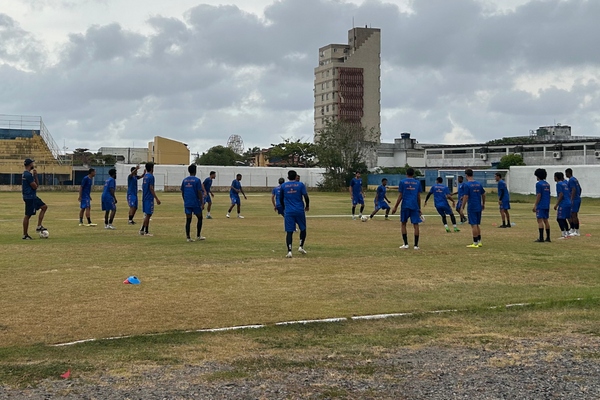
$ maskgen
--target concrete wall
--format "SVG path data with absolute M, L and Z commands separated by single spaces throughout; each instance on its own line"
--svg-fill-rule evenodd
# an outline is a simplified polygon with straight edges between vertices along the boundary
M 547 181 L 550 183 L 552 196 L 556 196 L 555 189 L 555 185 L 553 176 L 555 172 L 563 172 L 568 166 L 553 166 L 544 165 L 540 166 L 532 166 L 510 167 L 510 183 L 511 181 L 510 191 L 515 193 L 526 194 L 535 194 L 535 185 L 537 180 L 533 172 L 538 168 L 544 168 L 548 173 Z M 587 197 L 600 198 L 600 169 L 600 165 L 574 165 L 569 167 L 573 170 L 573 174 L 579 181 L 582 188 L 582 196 Z
M 184 143 L 157 136 L 154 138 L 154 142 L 149 142 L 148 157 L 147 161 L 152 161 L 156 164 L 169 165 L 189 165 L 190 161 L 190 151 Z

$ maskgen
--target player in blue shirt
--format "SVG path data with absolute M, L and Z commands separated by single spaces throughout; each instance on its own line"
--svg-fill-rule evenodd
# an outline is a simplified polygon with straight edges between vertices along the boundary
M 207 214 L 206 218 L 208 219 L 212 219 L 211 215 L 210 215 L 212 203 L 212 201 L 211 197 L 214 198 L 214 195 L 211 189 L 213 182 L 213 181 L 216 177 L 216 173 L 215 171 L 211 171 L 208 177 L 204 180 L 203 185 L 206 195 L 204 199 L 204 202 L 207 207 Z
M 557 221 L 561 230 L 561 237 L 558 239 L 565 239 L 569 237 L 569 230 L 567 221 L 570 217 L 571 211 L 571 203 L 570 192 L 568 188 L 568 183 L 565 181 L 563 172 L 555 172 L 554 177 L 556 184 L 557 201 L 554 210 L 557 210 Z
M 103 192 L 101 197 L 102 207 L 102 211 L 105 211 L 105 229 L 115 230 L 116 228 L 112 225 L 113 223 L 116 212 L 116 207 L 117 201 L 115 193 L 116 189 L 116 169 L 109 169 L 109 178 L 105 182 Z
M 454 232 L 460 232 L 456 224 L 456 220 L 451 208 L 448 203 L 449 199 L 452 203 L 454 207 L 455 203 L 448 187 L 442 184 L 443 180 L 442 176 L 436 179 L 437 184 L 432 186 L 428 194 L 424 203 L 424 208 L 432 194 L 434 197 L 434 204 L 438 213 L 442 216 L 442 221 L 445 228 L 446 232 L 450 233 L 451 231 L 447 224 L 447 220 L 446 215 L 449 215 L 454 228 Z
M 354 220 L 356 219 L 355 214 L 356 205 L 360 204 L 361 206 L 359 214 L 359 218 L 362 218 L 362 213 L 364 209 L 364 192 L 362 186 L 362 181 L 360 172 L 355 172 L 355 178 L 353 178 L 350 184 L 349 190 L 351 195 L 352 205 L 352 217 Z
M 37 210 L 40 210 L 36 232 L 41 232 L 47 229 L 42 225 L 43 219 L 47 210 L 47 206 L 37 195 L 37 190 L 39 186 L 39 181 L 36 169 L 35 168 L 35 161 L 27 158 L 24 162 L 25 169 L 22 176 L 22 195 L 25 206 L 25 215 L 23 221 L 23 240 L 32 240 L 33 238 L 28 235 L 29 219 L 30 221 L 31 216 L 36 215 Z
M 472 169 L 468 169 L 464 171 L 467 178 L 467 182 L 464 187 L 463 203 L 461 207 L 464 211 L 465 206 L 468 206 L 468 220 L 472 228 L 473 244 L 466 246 L 472 248 L 482 247 L 480 226 L 482 213 L 485 208 L 485 190 L 481 184 L 474 180 L 474 173 Z
M 462 204 L 462 198 L 464 195 L 464 185 L 466 184 L 464 181 L 464 177 L 462 176 L 458 176 L 458 185 L 457 192 L 452 193 L 452 196 L 457 195 L 457 200 L 455 209 L 459 213 L 460 217 L 460 224 L 464 224 L 467 220 L 467 219 L 463 213 Z
M 546 238 L 545 242 L 551 242 L 550 237 L 549 212 L 551 193 L 550 184 L 546 181 L 547 173 L 545 169 L 537 169 L 534 173 L 537 179 L 536 188 L 536 201 L 533 210 L 536 214 L 539 232 L 539 238 L 534 241 L 540 243 L 544 242 L 543 234 L 545 226 L 546 232 Z
M 87 219 L 87 223 L 85 226 L 90 227 L 94 227 L 98 224 L 91 223 L 91 191 L 93 183 L 93 179 L 96 174 L 95 168 L 89 168 L 88 175 L 84 177 L 81 183 L 79 190 L 79 196 L 78 200 L 80 203 L 79 226 L 84 226 L 83 219 L 84 211 Z
M 374 200 L 375 207 L 374 211 L 370 214 L 370 219 L 373 219 L 375 215 L 378 211 L 382 209 L 386 210 L 385 220 L 388 220 L 389 214 L 391 209 L 389 205 L 390 201 L 386 196 L 387 188 L 387 184 L 388 180 L 384 177 L 381 182 L 383 183 L 378 187 L 376 192 L 376 196 Z
M 231 205 L 227 213 L 226 217 L 230 219 L 230 214 L 233 208 L 237 205 L 237 217 L 241 219 L 245 218 L 241 214 L 241 200 L 239 194 L 241 192 L 245 200 L 248 200 L 242 188 L 241 182 L 242 176 L 241 174 L 237 174 L 230 187 L 230 193 Z
M 154 163 L 148 162 L 145 167 L 146 173 L 143 178 L 143 199 L 142 197 L 144 217 L 142 226 L 139 232 L 140 236 L 154 236 L 149 231 L 149 223 L 154 211 L 154 199 L 159 206 L 161 203 L 155 192 L 155 178 L 153 174 L 154 167 Z
M 136 224 L 133 220 L 138 208 L 138 183 L 139 179 L 142 179 L 146 172 L 144 169 L 142 176 L 138 176 L 137 173 L 141 166 L 137 165 L 131 168 L 128 178 L 127 200 L 129 208 L 128 225 L 134 225 Z
M 407 236 L 407 223 L 409 218 L 414 228 L 414 236 L 415 240 L 414 249 L 419 251 L 418 241 L 419 243 L 419 224 L 421 221 L 421 199 L 420 194 L 421 190 L 421 186 L 420 182 L 414 179 L 414 168 L 407 168 L 407 178 L 401 181 L 398 189 L 399 193 L 397 201 L 391 213 L 395 214 L 401 202 L 402 202 L 401 211 L 401 228 L 404 245 L 400 246 L 400 249 L 407 249 L 409 248 Z
M 511 228 L 510 217 L 509 213 L 510 205 L 510 200 L 509 193 L 507 185 L 503 179 L 501 173 L 497 172 L 495 175 L 495 179 L 497 183 L 498 196 L 499 202 L 498 200 L 499 208 L 502 220 L 502 225 L 498 228 Z
M 194 242 L 190 235 L 192 216 L 196 214 L 197 220 L 197 236 L 196 240 L 205 240 L 205 237 L 201 236 L 202 224 L 202 211 L 204 208 L 204 199 L 206 198 L 207 194 L 201 180 L 196 177 L 197 169 L 197 165 L 193 164 L 188 167 L 188 169 L 190 176 L 184 179 L 181 186 L 181 190 L 184 203 L 184 207 L 186 216 L 186 236 L 188 242 Z
M 298 250 L 302 255 L 307 253 L 303 247 L 307 236 L 306 227 L 306 217 L 305 212 L 309 211 L 309 199 L 305 185 L 301 182 L 296 181 L 297 173 L 293 170 L 288 171 L 288 182 L 281 184 L 280 195 L 280 203 L 284 211 L 284 216 L 286 236 L 286 244 L 288 252 L 286 258 L 292 258 L 292 248 L 293 234 L 296 230 L 296 225 L 300 231 L 300 244 Z
M 284 216 L 284 211 L 280 201 L 280 197 L 281 185 L 285 182 L 285 178 L 279 178 L 278 183 L 280 184 L 272 190 L 272 198 L 271 198 L 274 209 L 278 214 Z
M 582 190 L 578 180 L 573 176 L 573 172 L 571 168 L 565 169 L 565 174 L 568 179 L 568 188 L 570 193 L 571 207 L 571 214 L 570 218 L 571 226 L 570 236 L 580 236 L 578 214 L 580 209 L 581 203 L 581 194 Z

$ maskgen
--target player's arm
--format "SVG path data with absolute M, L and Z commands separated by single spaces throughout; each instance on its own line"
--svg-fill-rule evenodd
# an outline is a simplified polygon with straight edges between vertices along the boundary
M 417 194 L 417 201 L 419 209 L 419 214 L 422 214 L 421 207 L 421 195 L 419 191 Z
M 39 184 L 36 178 L 37 178 L 36 176 L 32 176 L 31 178 L 31 182 L 29 182 L 30 187 L 34 190 L 38 190 L 37 189 L 39 186 Z
M 197 195 L 200 201 L 202 211 L 204 208 L 204 198 L 206 193 L 204 188 L 203 184 L 200 184 L 201 187 L 202 188 L 197 190 Z
M 424 204 L 425 207 L 427 203 L 432 194 L 432 192 L 429 192 L 426 197 Z M 420 197 L 420 194 L 419 195 Z
M 555 205 L 554 210 L 557 210 L 558 206 L 562 201 L 564 199 L 564 195 L 562 191 L 558 194 L 557 199 L 557 201 Z
M 160 205 L 161 203 L 161 202 L 157 196 L 155 192 L 154 185 L 149 185 L 149 189 L 151 194 L 152 194 L 153 198 L 156 199 L 157 204 Z
M 482 211 L 485 210 L 486 193 L 485 192 L 481 194 L 482 202 Z
M 571 190 L 570 198 L 572 203 L 573 203 L 575 196 L 576 196 L 577 188 L 575 185 Z
M 285 210 L 284 195 L 284 191 L 283 187 L 282 187 L 279 194 L 280 198 L 280 204 L 282 208 L 282 210 Z
M 244 192 L 242 187 L 240 185 L 240 188 L 239 193 L 240 191 L 246 200 L 247 198 Z
M 349 191 L 351 196 L 351 199 L 353 199 L 353 196 L 352 183 L 351 184 L 349 187 Z
M 110 186 L 109 191 L 110 194 L 113 198 L 116 205 L 118 201 L 117 200 L 115 193 L 115 188 L 111 187 Z
M 272 196 L 271 198 L 274 209 L 276 209 L 275 193 L 275 191 L 272 192 Z
M 305 193 L 303 195 L 305 202 L 305 211 L 307 211 L 308 212 L 310 207 L 309 204 L 310 204 L 310 200 L 308 195 L 309 194 Z
M 455 201 L 453 199 L 451 194 L 447 194 L 446 197 L 446 198 L 452 202 L 453 206 L 455 205 Z M 427 201 L 426 199 L 426 201 L 425 204 Z
M 133 177 L 137 177 L 137 173 L 140 167 L 138 166 L 140 165 L 136 165 L 135 169 L 130 173 L 130 176 Z
M 384 195 L 384 199 L 386 200 L 388 204 L 392 202 L 387 198 L 387 195 Z
M 463 195 L 462 199 L 461 212 L 463 212 L 466 205 L 468 201 L 469 197 L 470 196 L 466 194 L 464 195 Z
M 392 210 L 392 214 L 396 214 L 394 213 L 396 212 L 398 207 L 402 200 L 403 194 L 401 191 L 398 196 L 398 198 L 394 207 Z
M 81 202 L 82 196 L 82 192 L 83 186 L 81 185 L 80 184 L 79 191 L 78 201 Z
M 506 189 L 502 188 L 499 188 L 498 191 L 498 203 L 500 204 L 502 203 L 502 199 L 504 195 L 504 190 Z
M 538 205 L 541 200 L 542 195 L 541 193 L 537 193 L 536 197 L 536 201 L 533 208 L 533 212 L 536 212 L 537 208 Z

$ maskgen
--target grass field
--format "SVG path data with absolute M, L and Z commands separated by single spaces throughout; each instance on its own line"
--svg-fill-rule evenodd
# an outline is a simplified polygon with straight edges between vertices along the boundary
M 581 317 L 595 330 L 600 319 L 598 308 L 600 273 L 600 201 L 584 199 L 581 215 L 583 237 L 543 244 L 532 243 L 538 234 L 530 196 L 514 196 L 511 229 L 499 229 L 491 224 L 501 222 L 496 207 L 489 202 L 482 223 L 483 248 L 467 249 L 472 237 L 466 224 L 460 233 L 446 234 L 431 203 L 423 210 L 429 216 L 421 231 L 420 251 L 398 249 L 401 239 L 398 217 L 386 222 L 381 217 L 367 223 L 340 217 L 319 217 L 349 214 L 350 202 L 347 194 L 312 194 L 308 224 L 307 255 L 286 259 L 282 218 L 273 213 L 268 194 L 253 194 L 243 204 L 244 220 L 225 218 L 228 196 L 215 196 L 212 220 L 204 221 L 205 242 L 186 243 L 182 202 L 179 193 L 158 194 L 164 204 L 157 206 L 150 228 L 154 238 L 137 236 L 137 227 L 128 226 L 124 193 L 120 193 L 115 231 L 104 231 L 98 192 L 94 196 L 92 220 L 100 225 L 95 228 L 78 227 L 77 193 L 39 193 L 49 207 L 44 225 L 50 230 L 50 240 L 21 241 L 23 203 L 18 193 L 0 193 L 0 358 L 13 368 L 24 360 L 43 360 L 42 365 L 11 374 L 0 371 L 0 382 L 20 383 L 24 376 L 43 377 L 77 359 L 82 368 L 95 369 L 92 360 L 102 359 L 97 352 L 105 350 L 112 361 L 167 360 L 191 358 L 190 348 L 200 335 L 175 333 L 159 337 L 90 344 L 67 349 L 51 349 L 45 345 L 75 340 L 298 320 L 373 314 L 452 309 L 478 310 L 479 314 L 414 318 L 406 320 L 339 324 L 338 328 L 270 328 L 264 331 L 210 336 L 210 342 L 229 355 L 228 347 L 253 351 L 257 342 L 269 348 L 294 347 L 299 337 L 315 338 L 315 345 L 353 338 L 363 346 L 380 346 L 405 334 L 407 343 L 420 336 L 444 336 L 447 331 L 469 332 L 479 325 L 504 336 L 534 326 L 552 331 L 570 330 Z M 482 311 L 485 307 L 512 303 L 549 301 L 559 305 L 557 313 L 565 318 L 547 321 L 553 307 L 523 312 L 504 321 L 505 313 Z M 156 343 L 134 357 L 127 351 L 141 343 Z M 132 274 L 140 278 L 142 285 L 123 285 L 123 280 Z M 586 298 L 583 306 L 571 305 L 569 299 Z M 557 223 L 552 220 L 553 240 L 559 236 Z M 368 195 L 366 212 L 370 210 L 373 196 Z M 565 303 L 575 311 L 564 314 Z M 205 343 L 199 352 L 213 347 Z

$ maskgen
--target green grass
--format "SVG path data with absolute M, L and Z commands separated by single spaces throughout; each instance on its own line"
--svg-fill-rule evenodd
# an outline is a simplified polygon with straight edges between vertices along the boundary
M 340 367 L 302 356 L 321 348 L 361 360 L 376 349 L 454 341 L 463 345 L 501 343 L 514 335 L 533 335 L 537 332 L 572 332 L 589 335 L 600 334 L 598 306 L 600 271 L 598 267 L 600 201 L 584 199 L 581 215 L 583 237 L 549 244 L 534 244 L 538 226 L 531 211 L 533 196 L 514 196 L 512 220 L 517 226 L 503 231 L 491 225 L 499 222 L 498 211 L 489 203 L 482 222 L 483 249 L 466 249 L 472 237 L 466 224 L 458 234 L 446 234 L 431 204 L 423 211 L 430 216 L 422 227 L 420 252 L 397 250 L 401 241 L 398 217 L 388 222 L 380 218 L 364 223 L 345 218 L 308 218 L 307 255 L 286 260 L 283 221 L 272 211 L 269 195 L 256 194 L 243 203 L 244 220 L 224 219 L 229 199 L 223 195 L 215 197 L 212 221 L 204 220 L 206 242 L 186 243 L 180 195 L 173 193 L 159 194 L 164 204 L 157 207 L 150 229 L 156 236 L 151 239 L 137 236 L 137 227 L 126 226 L 125 194 L 120 193 L 115 231 L 77 226 L 77 193 L 39 193 L 50 209 L 44 222 L 52 238 L 25 243 L 20 239 L 23 204 L 18 193 L 0 193 L 0 294 L 0 382 L 22 385 L 64 372 L 72 364 L 81 372 L 94 371 L 106 366 L 182 364 L 191 360 L 255 358 L 257 351 L 268 351 L 281 358 L 280 352 L 292 352 L 298 360 L 284 356 L 284 362 L 321 363 L 334 369 Z M 449 315 L 423 315 L 393 320 L 281 327 L 241 333 L 185 334 L 178 331 L 259 323 L 271 324 L 280 321 L 441 309 L 468 309 L 472 312 Z M 347 193 L 311 193 L 311 216 L 349 214 L 350 204 Z M 165 332 L 169 334 L 98 342 L 66 348 L 54 348 L 46 345 L 74 340 Z M 529 310 L 490 311 L 484 308 L 512 302 L 555 301 Z M 233 375 L 217 375 L 208 379 L 243 379 L 245 374 L 252 374 L 252 367 L 239 362 Z M 93 221 L 102 224 L 98 193 L 94 195 Z M 121 284 L 129 275 L 137 275 L 143 283 L 138 286 Z M 587 297 L 586 302 L 568 303 L 568 298 Z M 559 237 L 556 223 L 552 220 L 553 238 Z M 372 196 L 366 202 L 370 212 Z

